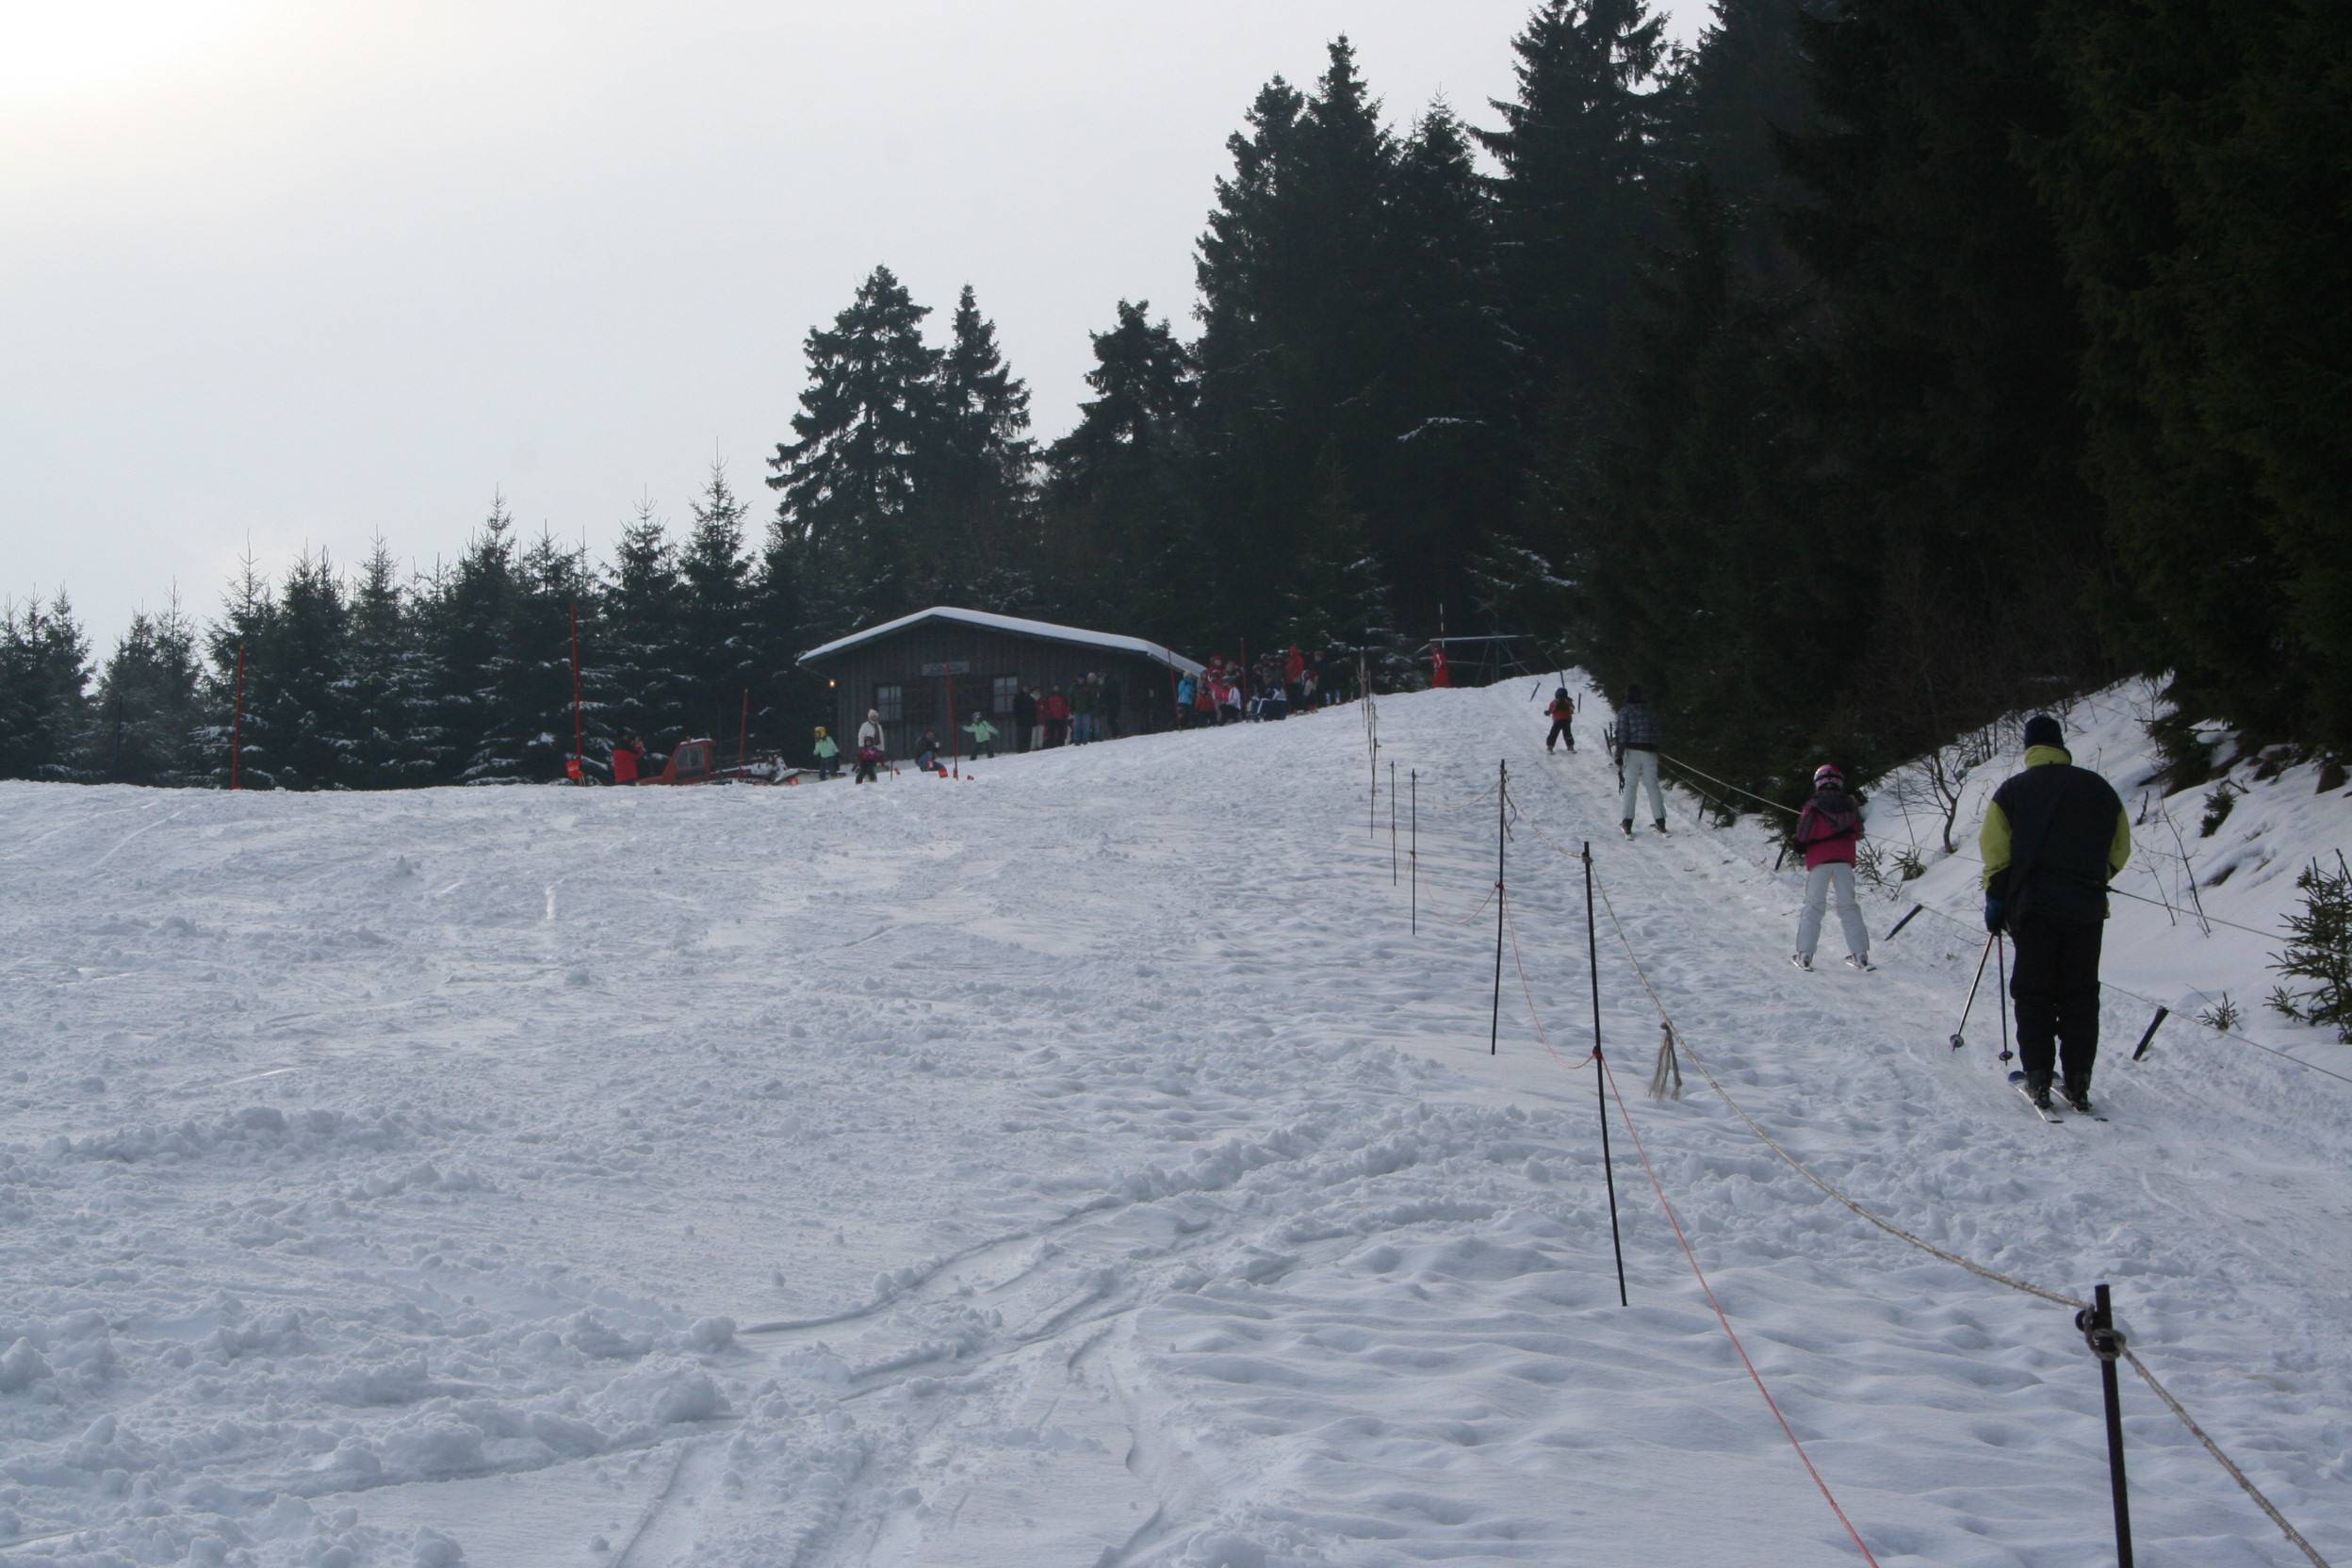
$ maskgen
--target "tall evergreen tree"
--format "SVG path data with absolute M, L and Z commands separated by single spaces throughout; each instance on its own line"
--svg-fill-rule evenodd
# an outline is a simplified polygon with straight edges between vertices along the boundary
M 1955 0 L 1931 7 L 1902 0 L 1853 0 L 1825 21 L 1802 24 L 1821 118 L 1818 131 L 1782 141 L 1805 197 L 1791 232 L 1801 257 L 1821 283 L 1824 318 L 1805 347 L 1800 399 L 1828 433 L 1819 462 L 1840 484 L 1820 516 L 1877 574 L 1868 658 L 1884 696 L 1926 736 L 1947 736 L 2000 709 L 2108 672 L 2093 606 L 2115 596 L 2098 510 L 2077 472 L 2082 424 L 2075 388 L 2083 335 L 2065 283 L 2054 227 L 2037 204 L 2018 154 L 2054 135 L 2063 122 L 2063 90 L 2034 52 L 2039 0 Z
M 1190 419 L 1197 389 L 1191 359 L 1166 319 L 1151 321 L 1148 302 L 1120 300 L 1112 330 L 1089 335 L 1096 364 L 1085 378 L 1096 396 L 1081 404 L 1079 423 L 1048 450 L 1044 555 L 1054 577 L 1054 612 L 1082 621 L 1097 618 L 1170 642 L 1190 642 L 1206 633 L 1215 616 L 1211 586 L 1217 574 L 1200 531 L 1189 477 L 1193 455 Z
M 356 730 L 362 721 L 351 700 L 349 612 L 340 581 L 329 557 L 305 553 L 286 571 L 269 632 L 249 662 L 248 713 L 258 718 L 260 731 L 271 737 L 270 775 L 275 788 L 307 790 L 349 786 L 360 770 L 354 759 L 363 743 Z
M 960 293 L 939 374 L 941 422 L 924 511 L 934 522 L 924 536 L 931 557 L 916 568 L 927 586 L 916 596 L 948 602 L 980 598 L 982 609 L 1002 610 L 1025 602 L 1035 544 L 1031 520 L 1037 446 L 1028 436 L 1030 393 L 1024 382 L 1013 376 L 997 345 L 994 324 L 980 315 L 972 287 L 967 283 Z
M 681 645 L 677 662 L 684 699 L 683 722 L 694 732 L 718 737 L 735 734 L 740 705 L 760 668 L 751 598 L 751 562 L 744 552 L 743 521 L 746 509 L 727 484 L 723 463 L 713 463 L 704 494 L 694 502 L 694 525 L 678 560 L 681 587 Z
M 1457 630 L 1467 622 L 1466 569 L 1496 522 L 1508 515 L 1526 453 L 1512 419 L 1513 363 L 1506 334 L 1489 196 L 1476 170 L 1466 131 L 1442 101 L 1424 112 L 1400 149 L 1383 220 L 1382 251 L 1390 259 L 1385 289 L 1375 308 L 1385 361 L 1364 400 L 1375 439 L 1364 451 L 1362 506 L 1370 555 L 1380 564 L 1404 623 L 1435 631 L 1450 605 Z
M 354 744 L 348 760 L 354 787 L 383 789 L 436 783 L 447 760 L 444 739 L 433 719 L 441 683 L 425 635 L 430 610 L 415 591 L 401 582 L 387 542 L 378 534 L 350 595 L 349 710 Z
M 1636 262 L 1650 233 L 1653 185 L 1659 171 L 1660 102 L 1655 96 L 1655 78 L 1664 58 L 1663 15 L 1652 16 L 1644 0 L 1544 0 L 1513 41 L 1517 92 L 1513 99 L 1490 101 L 1503 125 L 1473 133 L 1502 169 L 1494 193 L 1511 319 L 1527 361 L 1521 376 L 1524 416 L 1531 426 L 1553 404 L 1590 407 L 1601 397 L 1610 372 L 1617 323 L 1632 301 Z
M 2043 57 L 2067 97 L 2066 128 L 2030 152 L 2041 196 L 2055 220 L 2081 317 L 2087 478 L 2104 502 L 2132 593 L 2124 635 L 2139 661 L 2177 672 L 2184 708 L 2230 716 L 2265 735 L 2300 733 L 2352 750 L 2352 331 L 2343 302 L 2352 290 L 2343 218 L 2351 207 L 2352 35 L 2339 8 L 2314 4 L 2244 7 L 2216 0 L 2157 0 L 2128 10 L 2081 0 L 2043 8 Z
M 82 764 L 90 746 L 89 647 L 67 596 L 60 590 L 45 607 L 35 598 L 19 607 L 0 607 L 0 777 L 73 781 L 86 776 Z
M 259 789 L 275 788 L 278 743 L 274 711 L 259 700 L 258 672 L 273 656 L 271 647 L 278 623 L 278 608 L 270 582 L 250 552 L 239 559 L 238 573 L 225 587 L 220 615 L 208 625 L 204 636 L 206 672 L 202 697 L 210 720 L 190 736 L 190 770 L 215 785 Z
M 545 526 L 537 538 L 516 557 L 502 631 L 510 683 L 500 694 L 519 761 L 509 776 L 541 783 L 562 780 L 575 756 L 576 724 L 587 727 L 582 748 L 608 757 L 611 743 L 606 689 L 600 669 L 592 690 L 588 669 L 581 669 L 576 692 L 574 664 L 575 625 L 581 649 L 596 646 L 602 636 L 585 547 L 562 545 Z
M 1391 437 L 1367 393 L 1390 365 L 1380 306 L 1391 278 L 1381 220 L 1395 169 L 1396 151 L 1344 37 L 1333 41 L 1313 97 L 1303 97 L 1278 76 L 1263 89 L 1248 114 L 1249 130 L 1229 139 L 1234 172 L 1222 179 L 1195 258 L 1202 334 L 1200 341 L 1201 455 L 1215 588 L 1228 634 L 1244 638 L 1280 624 L 1285 592 L 1307 549 L 1302 521 L 1313 510 L 1317 466 L 1334 462 L 1349 476 L 1369 471 Z
M 522 680 L 514 636 L 521 620 L 514 602 L 518 595 L 513 519 L 501 494 L 495 494 L 489 514 L 456 565 L 435 620 L 446 679 L 442 706 L 451 741 L 456 781 L 467 783 L 507 782 L 522 777 L 526 717 L 515 698 Z
M 90 748 L 85 772 L 108 782 L 154 786 L 180 784 L 188 732 L 201 722 L 195 631 L 184 616 L 175 592 L 160 614 L 137 612 L 101 673 L 92 715 Z
M 632 520 L 625 527 L 607 572 L 602 636 L 592 662 L 606 672 L 612 693 L 610 721 L 614 731 L 636 734 L 656 751 L 667 752 L 684 733 L 686 703 L 680 665 L 685 621 L 684 592 L 675 550 L 649 498 L 639 502 Z
M 830 329 L 811 329 L 805 341 L 809 381 L 792 422 L 795 439 L 777 445 L 767 483 L 779 492 L 779 512 L 810 547 L 808 566 L 825 576 L 849 618 L 860 623 L 915 607 L 906 602 L 905 524 L 913 506 L 939 423 L 937 353 L 923 342 L 920 326 L 929 308 L 917 305 L 888 267 L 876 266 Z
M 1394 624 L 1383 568 L 1373 555 L 1363 521 L 1347 491 L 1344 471 L 1335 461 L 1327 461 L 1319 469 L 1315 505 L 1308 525 L 1306 553 L 1287 596 L 1291 613 L 1282 631 L 1288 642 L 1305 650 L 1339 650 L 1367 659 L 1375 680 L 1382 690 L 1403 685 L 1414 672 L 1405 638 Z

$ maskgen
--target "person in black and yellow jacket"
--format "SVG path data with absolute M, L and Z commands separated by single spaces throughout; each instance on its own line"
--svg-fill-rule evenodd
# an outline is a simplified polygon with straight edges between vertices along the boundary
M 2108 884 L 2127 864 L 2131 851 L 2130 820 L 2115 789 L 2097 774 L 2073 764 L 2057 720 L 2044 713 L 2029 720 L 2024 730 L 2026 768 L 1999 787 L 1987 809 L 1979 839 L 1988 933 L 2008 932 L 2017 949 L 2010 988 L 2016 1004 L 2018 1045 L 2028 1093 L 2046 1109 L 2055 1070 L 2063 1061 L 2062 1093 L 2074 1110 L 2088 1112 L 2090 1082 L 2098 1047 L 2099 963 Z

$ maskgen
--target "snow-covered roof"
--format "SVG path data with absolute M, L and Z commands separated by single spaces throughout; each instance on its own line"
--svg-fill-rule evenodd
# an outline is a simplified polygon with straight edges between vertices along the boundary
M 798 657 L 805 663 L 868 643 L 927 621 L 947 620 L 1007 633 L 1095 647 L 1149 658 L 1181 673 L 1198 676 L 1205 667 L 1164 646 L 1137 638 L 953 607 L 936 606 L 873 627 L 804 652 Z

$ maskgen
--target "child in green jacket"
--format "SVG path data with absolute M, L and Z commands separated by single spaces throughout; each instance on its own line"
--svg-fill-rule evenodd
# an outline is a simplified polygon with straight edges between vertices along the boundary
M 825 727 L 820 726 L 815 728 L 814 754 L 818 760 L 820 778 L 828 779 L 838 776 L 839 745 L 830 738 Z
M 993 743 L 999 732 L 979 710 L 973 710 L 972 722 L 963 727 L 972 742 L 972 755 L 975 759 L 985 757 L 993 759 Z

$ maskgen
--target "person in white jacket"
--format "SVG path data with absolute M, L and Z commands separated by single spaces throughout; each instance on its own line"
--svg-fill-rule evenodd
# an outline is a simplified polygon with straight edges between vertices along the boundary
M 879 764 L 886 755 L 883 728 L 877 710 L 870 710 L 866 719 L 858 729 L 856 768 L 852 781 L 858 783 L 876 781 Z

